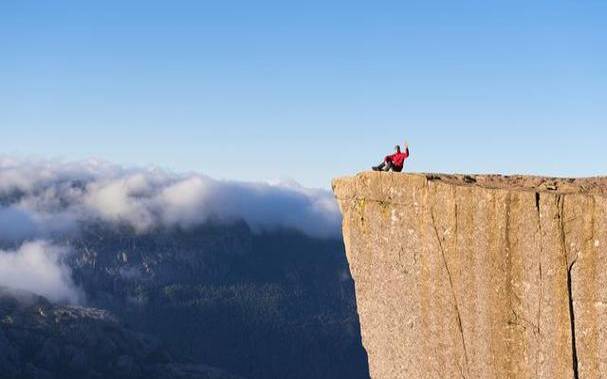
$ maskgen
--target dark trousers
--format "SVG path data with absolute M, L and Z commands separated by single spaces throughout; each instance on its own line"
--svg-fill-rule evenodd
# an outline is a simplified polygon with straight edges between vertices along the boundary
M 384 161 L 379 165 L 375 167 L 380 171 L 388 171 L 401 172 L 403 168 L 394 166 L 392 162 L 390 161 Z

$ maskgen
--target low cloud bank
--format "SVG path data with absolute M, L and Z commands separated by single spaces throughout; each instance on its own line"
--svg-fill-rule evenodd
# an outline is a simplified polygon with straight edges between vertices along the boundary
M 37 161 L 8 158 L 0 158 L 0 239 L 21 239 L 44 238 L 55 233 L 77 228 L 80 222 L 99 220 L 112 223 L 129 225 L 139 232 L 144 232 L 156 227 L 177 226 L 188 228 L 211 220 L 226 223 L 243 220 L 255 231 L 269 231 L 282 228 L 297 230 L 312 237 L 327 238 L 339 237 L 341 218 L 336 202 L 328 191 L 304 188 L 294 183 L 252 183 L 233 181 L 219 181 L 197 173 L 177 174 L 156 168 L 128 168 L 94 160 L 79 162 Z
M 210 221 L 222 223 L 229 223 L 243 220 L 256 232 L 284 229 L 293 229 L 317 238 L 339 238 L 341 218 L 336 202 L 328 191 L 304 188 L 294 183 L 252 183 L 232 181 L 219 181 L 197 173 L 177 174 L 156 168 L 128 168 L 94 160 L 67 163 L 54 161 L 26 160 L 0 157 L 0 244 L 11 247 L 0 251 L 0 286 L 29 291 L 43 296 L 54 302 L 80 303 L 84 298 L 83 293 L 73 283 L 69 267 L 63 263 L 67 250 L 46 241 L 64 233 L 77 232 L 81 223 L 100 221 L 118 225 L 129 225 L 137 232 L 145 232 L 157 228 L 178 226 L 188 228 Z M 124 275 L 138 274 L 125 271 Z
M 0 286 L 28 291 L 45 297 L 54 302 L 78 303 L 83 300 L 83 294 L 74 284 L 71 278 L 71 270 L 61 261 L 68 252 L 63 248 L 52 245 L 44 241 L 26 242 L 15 250 L 0 250 Z

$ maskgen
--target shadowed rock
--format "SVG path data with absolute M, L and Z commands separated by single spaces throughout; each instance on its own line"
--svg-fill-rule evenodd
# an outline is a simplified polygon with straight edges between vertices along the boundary
M 205 365 L 187 365 L 176 363 L 154 338 L 127 329 L 108 311 L 77 306 L 59 306 L 49 303 L 46 299 L 30 293 L 0 287 L 0 376 L 7 379 L 16 378 L 22 379 L 109 378 L 221 379 L 238 377 Z

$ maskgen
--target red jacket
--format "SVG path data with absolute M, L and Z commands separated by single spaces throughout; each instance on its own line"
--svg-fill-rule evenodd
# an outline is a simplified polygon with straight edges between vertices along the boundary
M 409 157 L 409 151 L 408 147 L 407 147 L 404 152 L 396 153 L 385 157 L 385 161 L 390 161 L 396 169 L 402 169 L 404 165 L 404 161 Z

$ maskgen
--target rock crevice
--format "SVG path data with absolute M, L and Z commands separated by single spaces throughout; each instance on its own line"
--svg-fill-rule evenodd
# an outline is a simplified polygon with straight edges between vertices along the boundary
M 512 378 L 607 377 L 607 279 L 607 178 L 575 179 L 425 174 L 364 173 L 334 180 L 333 187 L 344 217 L 343 232 L 349 264 L 354 278 L 364 344 L 368 352 L 371 376 L 375 378 L 418 377 Z

